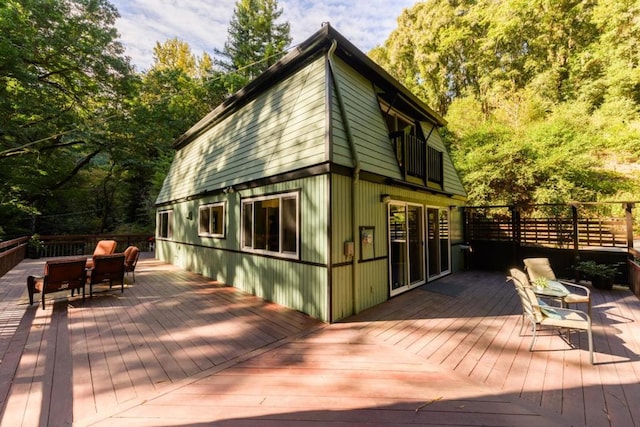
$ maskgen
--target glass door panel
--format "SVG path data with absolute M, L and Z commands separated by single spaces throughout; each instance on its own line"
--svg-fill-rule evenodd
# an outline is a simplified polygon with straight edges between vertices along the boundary
M 427 208 L 427 240 L 428 278 L 434 278 L 444 274 L 450 272 L 450 241 L 449 212 L 447 209 Z
M 423 207 L 415 205 L 407 205 L 407 212 L 408 238 L 409 278 L 410 284 L 415 284 L 424 281 L 425 276 L 424 271 L 425 267 L 424 262 L 425 257 L 424 254 L 424 220 Z
M 401 287 L 408 285 L 407 278 L 407 227 L 405 209 L 405 205 L 390 204 L 388 216 L 389 220 L 389 254 L 390 258 L 389 263 L 391 281 L 390 285 L 392 294 Z
M 389 270 L 391 295 L 397 294 L 424 283 L 425 279 L 424 218 L 424 206 L 400 202 L 391 202 L 388 209 L 389 233 Z
M 440 274 L 444 273 L 449 272 L 450 268 L 450 255 L 449 216 L 449 210 L 440 210 L 439 221 L 439 229 L 440 251 Z
M 428 273 L 429 277 L 439 276 L 440 272 L 440 247 L 439 238 L 440 234 L 439 227 L 439 213 L 438 209 L 432 208 L 427 208 L 427 245 L 428 255 L 427 253 L 428 261 Z

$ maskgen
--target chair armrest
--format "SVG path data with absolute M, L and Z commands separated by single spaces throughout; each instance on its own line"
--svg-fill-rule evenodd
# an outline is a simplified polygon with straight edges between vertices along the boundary
M 589 288 L 585 286 L 576 284 L 575 283 L 564 280 L 555 280 L 565 286 L 568 286 L 574 288 L 580 289 L 589 297 L 591 292 Z
M 555 310 L 562 313 L 575 313 L 581 317 L 590 322 L 591 322 L 591 319 L 589 315 L 585 312 L 581 310 L 572 309 L 566 308 L 558 308 L 554 307 L 554 311 Z

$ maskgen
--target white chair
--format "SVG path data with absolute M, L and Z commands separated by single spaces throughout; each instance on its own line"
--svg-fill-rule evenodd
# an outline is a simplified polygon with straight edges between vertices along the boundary
M 561 298 L 564 307 L 570 304 L 587 304 L 587 313 L 591 318 L 591 304 L 590 289 L 584 286 L 563 280 L 558 280 L 551 266 L 548 258 L 528 258 L 524 260 L 525 270 L 531 282 L 535 281 L 539 278 L 544 278 L 548 280 L 556 282 L 567 288 L 567 295 Z
M 529 350 L 532 351 L 536 338 L 537 331 L 543 326 L 550 326 L 558 329 L 577 330 L 583 330 L 587 332 L 590 358 L 590 363 L 594 364 L 592 331 L 591 324 L 591 319 L 589 315 L 582 311 L 557 307 L 553 307 L 542 304 L 534 293 L 526 274 L 520 270 L 512 267 L 509 271 L 508 280 L 512 280 L 521 301 L 523 313 L 523 325 L 526 318 L 530 322 L 533 336 Z

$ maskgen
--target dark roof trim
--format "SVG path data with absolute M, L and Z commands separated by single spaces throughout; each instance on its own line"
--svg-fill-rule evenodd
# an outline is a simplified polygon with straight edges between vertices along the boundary
M 413 94 L 343 36 L 329 25 L 325 24 L 319 31 L 293 49 L 279 61 L 243 88 L 231 96 L 199 121 L 173 142 L 173 146 L 177 149 L 187 144 L 224 118 L 236 111 L 241 107 L 272 86 L 290 75 L 305 64 L 317 58 L 328 50 L 334 40 L 337 44 L 336 55 L 370 80 L 386 93 L 399 93 L 404 102 L 408 103 L 436 125 L 441 126 L 446 124 L 444 119 Z

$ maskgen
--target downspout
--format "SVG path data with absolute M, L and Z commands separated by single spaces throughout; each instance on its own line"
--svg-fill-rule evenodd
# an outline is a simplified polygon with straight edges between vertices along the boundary
M 354 166 L 352 178 L 352 189 L 351 214 L 354 249 L 352 260 L 352 310 L 355 315 L 358 312 L 360 304 L 359 285 L 359 276 L 358 259 L 357 255 L 359 252 L 358 217 L 359 183 L 359 176 L 361 167 L 354 140 L 353 139 L 344 105 L 338 81 L 335 74 L 335 65 L 333 61 L 333 55 L 337 47 L 337 41 L 333 40 L 327 54 L 327 57 L 338 104 L 345 131 L 346 137 L 349 144 Z

